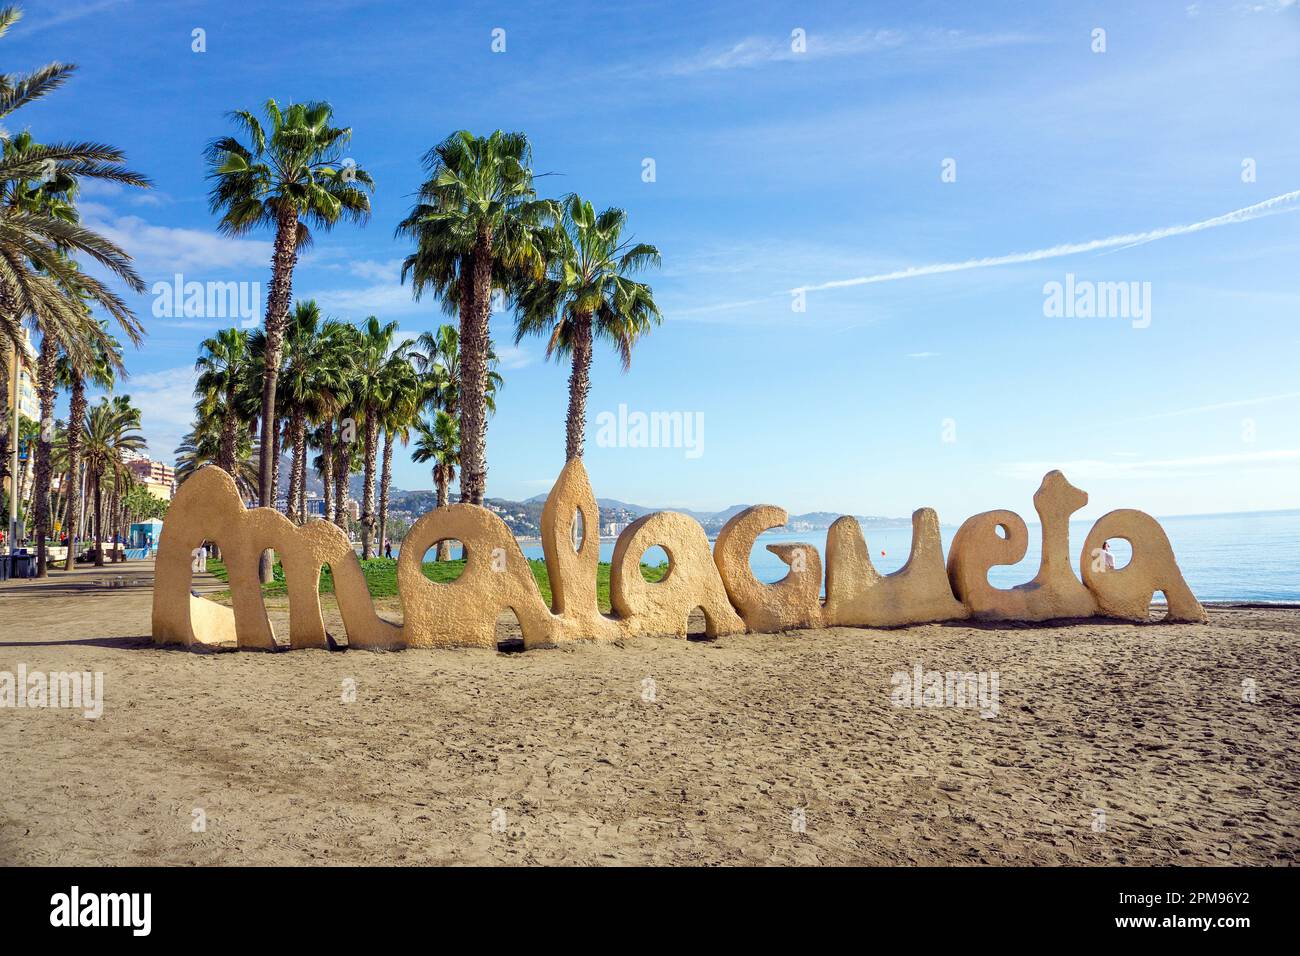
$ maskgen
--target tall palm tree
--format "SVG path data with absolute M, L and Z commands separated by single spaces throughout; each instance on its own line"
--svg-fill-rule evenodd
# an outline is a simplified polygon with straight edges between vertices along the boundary
M 378 509 L 379 517 L 377 548 L 381 553 L 386 541 L 391 468 L 394 442 L 398 441 L 404 446 L 409 443 L 411 428 L 418 420 L 427 395 L 427 383 L 415 370 L 403 348 L 399 348 L 386 360 L 382 373 L 384 390 L 382 397 L 383 405 L 380 412 L 380 426 L 384 440 Z
M 459 463 L 459 432 L 456 419 L 444 409 L 436 409 L 432 422 L 427 418 L 420 419 L 416 424 L 416 443 L 412 451 L 413 460 L 420 463 L 433 462 L 432 475 L 436 490 L 436 505 L 439 509 L 449 504 L 449 484 L 456 479 L 456 469 Z M 450 542 L 441 540 L 437 546 L 436 561 L 450 560 Z
M 460 418 L 462 449 L 461 499 L 482 505 L 486 484 L 486 383 L 490 342 L 489 321 L 494 276 L 506 273 L 537 277 L 543 273 L 542 227 L 554 213 L 554 204 L 535 198 L 531 148 L 525 135 L 498 131 L 481 138 L 463 130 L 453 134 L 426 154 L 424 161 L 428 177 L 420 189 L 417 203 L 397 231 L 416 240 L 417 250 L 404 261 L 402 275 L 411 274 L 416 297 L 429 288 L 448 301 L 454 296 L 460 313 Z
M 351 138 L 351 129 L 332 127 L 333 109 L 324 102 L 291 104 L 284 110 L 271 98 L 264 106 L 269 132 L 250 110 L 235 111 L 228 115 L 248 138 L 249 146 L 234 137 L 220 137 L 205 149 L 213 183 L 210 194 L 210 211 L 222 213 L 218 229 L 228 235 L 242 235 L 262 226 L 275 229 L 272 275 L 265 317 L 266 348 L 261 400 L 261 447 L 272 450 L 278 427 L 276 390 L 283 336 L 292 294 L 292 278 L 299 251 L 311 243 L 309 226 L 327 231 L 341 219 L 363 223 L 369 216 L 373 180 L 365 170 L 344 160 L 343 152 Z M 274 507 L 273 455 L 263 455 L 260 466 L 260 504 Z M 263 555 L 263 581 L 270 579 L 269 555 Z
M 95 536 L 95 567 L 103 567 L 103 542 L 105 537 L 103 493 L 106 479 L 114 486 L 120 487 L 121 473 L 125 471 L 123 453 L 141 451 L 147 446 L 140 432 L 140 410 L 131 405 L 129 396 L 118 396 L 111 399 L 106 398 L 88 410 L 85 422 L 85 444 L 84 451 L 92 493 Z
M 376 522 L 374 499 L 377 446 L 381 413 L 387 401 L 388 385 L 384 372 L 398 327 L 396 322 L 381 324 L 377 317 L 369 316 L 360 330 L 351 394 L 353 412 L 359 418 L 364 442 L 364 463 L 361 511 L 361 528 L 362 558 L 367 559 L 372 556 L 371 548 Z
M 64 570 L 73 570 L 81 522 L 82 500 L 82 449 L 87 405 L 86 384 L 111 391 L 116 382 L 118 371 L 122 366 L 120 344 L 108 333 L 110 347 L 106 349 L 98 343 L 92 343 L 93 362 L 87 365 L 74 363 L 65 351 L 58 361 L 56 375 L 59 385 L 70 391 L 69 419 L 66 434 L 66 459 L 68 482 L 65 524 L 68 536 L 68 549 Z
M 237 328 L 221 329 L 216 336 L 204 340 L 200 346 L 200 354 L 195 366 L 199 373 L 195 388 L 209 409 L 219 414 L 221 423 L 219 452 L 216 463 L 229 474 L 234 474 L 241 421 L 239 391 L 248 377 L 249 354 L 247 333 Z
M 324 520 L 339 522 L 342 502 L 335 489 L 335 469 L 340 462 L 336 449 L 336 422 L 350 401 L 350 383 L 353 377 L 355 326 L 329 318 L 321 327 L 321 342 L 325 360 L 337 372 L 333 389 L 317 395 L 318 408 L 317 427 L 313 432 L 309 443 L 321 451 L 316 460 L 316 467 L 323 486 Z M 347 474 L 341 476 L 346 486 Z M 336 499 L 339 510 L 335 511 Z
M 83 363 L 93 360 L 93 345 L 106 346 L 104 329 L 92 320 L 85 299 L 95 299 L 99 283 L 81 272 L 73 254 L 99 244 L 115 272 L 138 292 L 144 287 L 129 265 L 130 258 L 99 236 L 80 227 L 74 203 L 80 178 L 107 179 L 144 187 L 148 182 L 122 165 L 120 153 L 114 161 L 88 163 L 84 159 L 55 159 L 26 132 L 4 140 L 0 171 L 0 237 L 8 226 L 17 227 L 9 236 L 12 246 L 0 238 L 0 312 L 5 304 L 27 314 L 42 338 L 35 376 L 42 428 L 36 448 L 34 525 L 37 553 L 37 577 L 47 575 L 46 542 L 52 532 L 51 490 L 52 484 L 51 458 L 57 363 L 61 349 Z M 22 274 L 26 269 L 35 279 L 46 280 L 49 296 L 24 303 L 15 291 L 24 284 Z M 111 294 L 109 300 L 128 335 L 137 333 L 135 317 Z M 23 224 L 36 222 L 36 228 L 22 236 Z
M 308 432 L 307 441 L 310 448 L 318 449 L 320 453 L 310 461 L 322 484 L 323 514 L 326 521 L 332 520 L 333 474 L 334 459 L 333 448 L 334 432 L 333 417 L 324 417 Z
M 125 167 L 121 150 L 89 141 L 40 145 L 24 134 L 12 138 L 5 134 L 6 145 L 0 158 L 0 334 L 18 343 L 23 317 L 28 317 L 42 333 L 51 333 L 77 361 L 89 361 L 88 343 L 98 338 L 98 324 L 86 323 L 83 295 L 118 322 L 131 342 L 138 344 L 144 330 L 123 299 L 98 278 L 78 270 L 76 256 L 86 255 L 137 293 L 146 288 L 132 267 L 130 258 L 119 246 L 70 218 L 31 200 L 43 193 L 70 196 L 78 180 L 95 179 L 147 189 L 149 180 Z M 62 86 L 75 72 L 75 66 L 53 62 L 28 74 L 0 74 L 0 123 L 23 106 L 41 98 Z M 17 7 L 0 8 L 0 38 L 23 16 Z
M 566 461 L 581 457 L 584 450 L 586 412 L 594 339 L 605 339 L 617 350 L 625 372 L 630 366 L 632 351 L 639 338 L 662 320 L 649 285 L 631 279 L 629 273 L 660 264 L 660 254 L 654 246 L 621 239 L 628 219 L 623 209 L 609 208 L 597 215 L 591 204 L 572 193 L 562 201 L 562 215 L 554 228 L 550 247 L 552 254 L 545 277 L 527 286 L 516 296 L 516 342 L 530 334 L 548 334 L 547 357 L 571 357 L 568 410 L 566 420 Z
M 328 516 L 345 532 L 349 531 L 347 504 L 349 481 L 358 457 L 356 396 L 354 391 L 361 380 L 357 359 L 363 354 L 361 332 L 353 325 L 340 322 L 331 322 L 326 334 L 331 353 L 342 374 L 343 386 L 335 394 L 327 410 L 332 416 L 333 430 L 321 452 L 333 452 L 330 470 L 334 483 L 334 491 L 332 498 L 333 514 Z
M 288 327 L 285 342 L 285 367 L 281 377 L 284 404 L 289 414 L 293 463 L 288 499 L 288 513 L 302 522 L 306 521 L 307 442 L 307 425 L 320 419 L 332 404 L 330 398 L 343 388 L 345 368 L 340 365 L 336 349 L 314 300 L 297 302 Z

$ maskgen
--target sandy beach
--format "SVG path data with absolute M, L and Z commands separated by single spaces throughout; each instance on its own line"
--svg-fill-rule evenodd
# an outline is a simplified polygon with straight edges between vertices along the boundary
M 149 566 L 132 564 L 38 582 L 0 585 L 0 671 L 100 671 L 105 676 L 103 715 L 93 721 L 72 710 L 0 710 L 0 747 L 9 762 L 0 804 L 0 864 L 1258 864 L 1295 863 L 1300 857 L 1300 609 L 1212 608 L 1208 625 L 1134 625 L 1100 621 L 1044 626 L 931 625 L 884 631 L 833 629 L 686 641 L 646 638 L 615 645 L 509 653 L 463 651 L 232 653 L 205 656 L 149 643 Z M 923 668 L 998 674 L 997 716 L 962 707 L 898 708 L 891 701 L 891 675 Z

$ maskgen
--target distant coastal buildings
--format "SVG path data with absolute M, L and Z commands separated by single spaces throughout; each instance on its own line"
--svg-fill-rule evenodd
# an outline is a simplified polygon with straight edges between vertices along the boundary
M 16 405 L 20 417 L 36 423 L 39 419 L 39 404 L 35 390 L 35 373 L 37 354 L 31 342 L 29 329 L 23 326 L 21 343 L 22 350 L 19 375 L 14 377 L 14 364 L 19 364 L 17 349 L 11 353 L 13 363 L 5 370 L 5 379 L 8 389 L 5 420 L 3 426 L 6 430 L 13 429 L 12 412 Z M 20 464 L 20 487 L 30 483 L 33 463 L 31 456 L 22 453 Z M 7 473 L 4 479 L 4 493 L 9 494 L 9 477 Z
M 175 491 L 175 469 L 170 465 L 150 459 L 148 455 L 137 452 L 124 452 L 123 456 L 127 469 L 139 485 L 152 495 L 165 501 L 170 501 Z

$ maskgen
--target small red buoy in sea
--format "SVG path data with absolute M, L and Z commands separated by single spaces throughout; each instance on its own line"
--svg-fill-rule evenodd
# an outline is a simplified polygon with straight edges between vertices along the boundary
M 886 553 L 884 549 L 882 549 L 881 554 L 882 558 Z

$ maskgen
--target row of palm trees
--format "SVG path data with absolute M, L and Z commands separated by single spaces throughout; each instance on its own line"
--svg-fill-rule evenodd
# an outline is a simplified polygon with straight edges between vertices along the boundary
M 286 498 L 299 518 L 304 510 L 308 448 L 318 448 L 318 473 L 330 476 L 333 519 L 343 510 L 348 476 L 359 466 L 363 474 L 361 529 L 364 551 L 383 539 L 393 445 L 416 437 L 414 458 L 431 463 L 442 501 L 459 472 L 461 501 L 482 504 L 487 479 L 486 432 L 495 383 L 488 323 L 495 296 L 514 304 L 516 341 L 533 334 L 547 337 L 547 355 L 571 360 L 565 457 L 582 455 L 593 346 L 598 338 L 610 341 L 627 367 L 635 342 L 661 318 L 650 289 L 631 275 L 660 261 L 656 248 L 623 239 L 627 215 L 614 208 L 600 213 L 575 194 L 558 201 L 536 195 L 530 143 L 522 133 L 452 134 L 424 156 L 426 178 L 397 233 L 415 243 L 401 270 L 417 299 L 431 293 L 458 323 L 403 346 L 394 324 L 371 319 L 358 328 L 322 319 L 309 300 L 294 304 L 293 278 L 300 251 L 340 221 L 366 222 L 375 183 L 366 171 L 343 157 L 352 131 L 334 125 L 332 109 L 322 102 L 280 105 L 270 99 L 260 118 L 248 110 L 231 113 L 239 135 L 219 137 L 207 146 L 211 207 L 221 232 L 237 236 L 266 227 L 275 235 L 264 328 L 256 331 L 226 330 L 202 346 L 199 415 L 181 450 L 181 470 L 211 460 L 226 466 L 264 506 L 277 502 L 281 446 L 293 450 Z M 22 325 L 34 328 L 41 342 L 36 373 L 42 422 L 53 424 L 61 362 L 72 397 L 70 454 L 77 473 L 82 467 L 85 390 L 125 374 L 120 347 L 91 309 L 98 306 L 138 346 L 144 329 L 122 299 L 103 282 L 78 268 L 76 258 L 86 255 L 135 293 L 145 289 L 126 252 L 77 221 L 78 184 L 90 178 L 146 189 L 150 181 L 127 168 L 119 149 L 90 141 L 42 145 L 25 133 L 0 139 L 0 363 L 23 347 Z M 68 81 L 75 68 L 55 63 L 28 74 L 0 74 L 0 121 Z M 33 530 L 42 574 L 52 521 L 53 427 L 41 429 L 36 448 Z M 16 8 L 0 9 L 0 37 L 22 16 Z M 381 444 L 383 467 L 375 502 L 376 457 Z
M 415 439 L 414 460 L 432 463 L 439 505 L 447 504 L 459 461 L 458 331 L 449 325 L 399 343 L 397 324 L 370 316 L 360 326 L 324 317 L 314 300 L 299 300 L 290 313 L 277 366 L 268 366 L 267 337 L 262 330 L 224 329 L 199 346 L 195 426 L 177 451 L 177 479 L 183 483 L 202 464 L 215 463 L 233 476 L 246 500 L 256 498 L 264 460 L 271 475 L 272 501 L 280 503 L 280 461 L 286 448 L 291 459 L 282 502 L 285 514 L 299 523 L 307 521 L 308 477 L 313 469 L 321 484 L 325 518 L 351 533 L 347 503 L 350 476 L 361 473 L 359 532 L 364 558 L 380 550 L 387 537 L 388 505 L 394 448 Z M 269 428 L 261 425 L 261 402 L 268 367 L 277 380 L 276 402 Z M 487 382 L 489 410 L 501 376 L 490 368 Z M 262 456 L 260 435 L 269 432 L 270 454 Z
M 261 120 L 247 109 L 229 114 L 243 137 L 219 137 L 208 146 L 210 205 L 224 234 L 242 235 L 261 227 L 274 229 L 274 250 L 264 330 L 247 337 L 254 391 L 244 390 L 243 421 L 260 423 L 260 434 L 239 433 L 227 418 L 224 462 L 238 469 L 229 449 L 258 450 L 256 492 L 262 506 L 276 504 L 281 424 L 287 421 L 294 455 L 288 502 L 301 501 L 308 424 L 322 467 L 344 482 L 347 462 L 333 427 L 345 408 L 368 410 L 358 420 L 363 461 L 362 546 L 367 557 L 375 523 L 373 460 L 382 430 L 385 442 L 378 512 L 383 526 L 393 443 L 418 432 L 414 460 L 432 463 L 441 503 L 459 468 L 460 501 L 482 505 L 487 479 L 486 435 L 493 391 L 500 380 L 493 368 L 489 321 L 495 299 L 513 303 L 516 343 L 532 334 L 547 338 L 546 355 L 571 362 L 565 444 L 566 460 L 582 456 L 594 343 L 604 339 L 616 349 L 626 370 L 636 341 L 662 319 L 649 286 L 631 276 L 661 261 L 656 247 L 624 238 L 628 218 L 621 208 L 601 211 L 574 193 L 559 201 L 537 197 L 530 142 L 522 133 L 453 133 L 424 156 L 426 178 L 397 232 L 416 246 L 402 263 L 402 282 L 410 278 L 415 299 L 431 293 L 459 325 L 423 335 L 417 348 L 394 347 L 395 326 L 371 317 L 357 334 L 377 351 L 360 350 L 350 364 L 333 364 L 311 357 L 342 334 L 303 301 L 290 310 L 297 255 L 318 231 L 345 220 L 362 223 L 369 217 L 374 183 L 368 172 L 343 157 L 352 130 L 335 126 L 329 104 L 314 102 L 286 106 L 267 100 Z M 236 329 L 205 343 L 199 369 L 228 366 Z M 229 379 L 215 375 L 200 385 L 202 406 L 235 403 Z M 427 413 L 385 418 L 394 405 Z M 435 374 L 455 384 L 430 385 Z M 342 495 L 334 493 L 333 509 L 341 507 Z
M 104 542 L 115 540 L 125 543 L 132 522 L 150 518 L 161 518 L 165 513 L 167 503 L 150 494 L 136 482 L 127 465 L 128 455 L 144 452 L 146 444 L 141 428 L 141 410 L 132 403 L 128 394 L 103 398 L 85 411 L 80 428 L 70 427 L 78 421 L 71 418 L 70 425 L 55 442 L 56 463 L 64 468 L 61 488 L 68 489 L 63 498 L 69 543 L 65 569 L 71 569 L 77 550 L 76 542 L 88 531 L 92 531 L 92 554 L 95 566 L 104 565 Z M 90 500 L 89 514 L 82 515 L 78 491 L 85 487 Z M 125 557 L 120 550 L 114 548 L 114 561 Z M 80 445 L 75 457 L 70 448 L 75 440 Z
M 132 267 L 130 256 L 114 243 L 80 223 L 76 203 L 82 181 L 99 180 L 136 188 L 149 188 L 148 179 L 126 167 L 123 152 L 110 145 L 85 140 L 42 144 L 27 132 L 11 135 L 0 128 L 0 364 L 6 380 L 0 392 L 0 477 L 10 478 L 10 494 L 18 498 L 18 475 L 10 475 L 12 443 L 21 439 L 12 426 L 13 409 L 9 408 L 10 374 L 26 350 L 25 325 L 40 337 L 35 376 L 41 421 L 33 437 L 34 459 L 31 525 L 36 544 L 38 574 L 46 574 L 47 542 L 52 533 L 56 503 L 51 495 L 56 435 L 55 404 L 60 383 L 68 384 L 73 396 L 68 434 L 69 473 L 79 475 L 95 449 L 84 401 L 87 383 L 101 384 L 105 374 L 124 375 L 121 350 L 105 323 L 92 317 L 93 306 L 112 319 L 131 343 L 139 344 L 144 331 L 130 308 L 106 283 L 79 268 L 77 256 L 85 256 L 133 292 L 144 292 L 144 283 Z M 75 74 L 75 65 L 52 63 L 28 73 L 0 73 L 0 124 L 7 124 L 19 109 L 56 91 Z M 17 7 L 0 8 L 0 38 L 23 16 Z M 69 481 L 68 515 L 80 513 L 77 481 Z
M 92 559 L 97 567 L 105 562 L 104 542 L 126 540 L 132 522 L 164 516 L 168 504 L 139 485 L 128 466 L 131 455 L 146 449 L 141 427 L 141 410 L 132 404 L 129 396 L 107 396 L 91 407 L 82 401 L 79 415 L 68 422 L 56 421 L 50 443 L 49 474 L 59 476 L 57 487 L 52 480 L 45 491 L 33 472 L 33 456 L 22 461 L 16 486 L 21 515 L 35 514 L 39 497 L 45 495 L 47 512 L 56 516 L 69 541 L 63 569 L 70 570 L 80 549 L 78 543 L 90 539 Z M 37 450 L 42 426 L 23 418 L 19 438 L 22 448 Z M 66 386 L 66 358 L 60 360 L 58 382 Z M 123 556 L 115 548 L 114 560 Z

